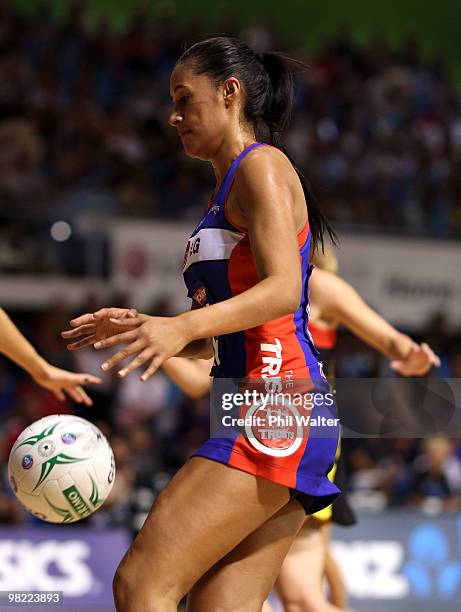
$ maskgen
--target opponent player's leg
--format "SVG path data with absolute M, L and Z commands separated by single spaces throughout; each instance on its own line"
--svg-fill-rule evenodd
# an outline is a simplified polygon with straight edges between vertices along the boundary
M 156 501 L 141 530 L 119 566 L 114 579 L 114 596 L 118 612 L 165 612 L 176 611 L 178 602 L 211 567 L 251 533 L 289 502 L 288 488 L 205 458 L 193 457 L 177 473 Z
M 188 596 L 187 612 L 260 612 L 267 609 L 268 604 L 264 603 L 275 582 L 283 560 L 291 546 L 305 518 L 305 511 L 297 500 L 292 500 L 254 531 L 208 571 L 194 586 Z
M 342 610 L 346 610 L 347 602 L 347 593 L 342 573 L 337 562 L 332 553 L 331 546 L 331 523 L 326 523 L 321 527 L 325 545 L 325 576 L 329 591 L 329 598 L 332 604 Z
M 340 612 L 339 608 L 328 602 L 323 589 L 323 584 L 325 561 L 325 541 L 319 524 L 307 520 L 289 551 L 283 563 L 275 587 L 284 607 L 285 612 Z

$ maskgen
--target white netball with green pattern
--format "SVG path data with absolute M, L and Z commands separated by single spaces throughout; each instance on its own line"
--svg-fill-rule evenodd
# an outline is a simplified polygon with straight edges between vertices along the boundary
M 109 494 L 113 485 L 115 474 L 115 464 L 112 450 L 106 438 L 97 427 L 85 419 L 76 416 L 57 414 L 40 419 L 24 430 L 17 439 L 11 451 L 8 464 L 9 480 L 17 498 L 28 511 L 43 520 L 54 523 L 72 523 L 88 516 L 101 506 Z

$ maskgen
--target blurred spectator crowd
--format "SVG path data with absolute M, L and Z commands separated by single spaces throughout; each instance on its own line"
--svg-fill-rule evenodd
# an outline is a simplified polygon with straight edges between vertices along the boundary
M 109 500 L 100 510 L 83 522 L 99 526 L 126 526 L 137 532 L 156 496 L 176 471 L 209 434 L 209 398 L 194 400 L 186 398 L 161 371 L 146 383 L 141 383 L 138 376 L 131 375 L 122 381 L 113 373 L 102 373 L 100 365 L 107 355 L 89 348 L 68 352 L 58 332 L 68 327 L 68 321 L 75 313 L 68 312 L 65 307 L 57 305 L 45 313 L 13 313 L 14 320 L 45 357 L 53 364 L 78 371 L 90 372 L 102 377 L 104 383 L 88 390 L 94 401 L 92 408 L 83 408 L 70 402 L 60 403 L 49 393 L 36 386 L 32 379 L 4 358 L 0 360 L 0 523 L 20 524 L 39 521 L 24 511 L 16 501 L 7 481 L 6 467 L 9 451 L 18 434 L 33 421 L 49 414 L 73 412 L 96 423 L 108 437 L 113 448 L 117 465 L 117 478 Z M 389 507 L 413 507 L 432 514 L 461 511 L 461 439 L 439 437 L 429 429 L 426 438 L 404 437 L 345 438 L 342 444 L 347 476 L 347 488 L 356 507 L 376 511 Z M 337 378 L 354 379 L 353 386 L 361 385 L 357 379 L 391 375 L 385 360 L 349 333 L 340 332 L 337 354 Z M 445 333 L 442 317 L 428 322 L 427 330 L 422 335 L 441 356 L 442 368 L 434 375 L 450 378 L 461 378 L 461 334 Z M 159 315 L 172 314 L 165 300 L 152 305 L 150 311 Z M 347 413 L 349 405 L 338 380 L 338 403 L 343 415 Z M 92 312 L 98 306 L 91 297 L 84 308 Z M 374 407 L 371 402 L 365 409 L 372 411 Z
M 185 45 L 204 35 L 196 23 L 179 28 L 170 4 L 151 21 L 142 14 L 135 15 L 125 32 L 115 33 L 105 21 L 88 27 L 83 3 L 73 5 L 62 19 L 57 19 L 45 3 L 29 16 L 18 13 L 7 1 L 0 5 L 0 271 L 79 274 L 81 270 L 74 258 L 57 254 L 49 233 L 52 223 L 61 219 L 71 225 L 74 234 L 61 249 L 76 252 L 88 228 L 103 237 L 108 220 L 114 216 L 150 218 L 197 218 L 214 181 L 209 165 L 186 158 L 174 130 L 168 126 L 170 71 Z M 278 39 L 266 23 L 256 22 L 239 31 L 229 14 L 216 29 L 245 37 L 257 50 L 283 49 L 308 63 L 309 69 L 297 75 L 295 113 L 285 142 L 309 179 L 320 204 L 337 227 L 345 226 L 444 237 L 461 235 L 461 99 L 441 60 L 423 60 L 417 41 L 409 38 L 399 49 L 391 48 L 384 38 L 377 37 L 365 47 L 358 46 L 346 33 L 339 34 L 311 57 Z

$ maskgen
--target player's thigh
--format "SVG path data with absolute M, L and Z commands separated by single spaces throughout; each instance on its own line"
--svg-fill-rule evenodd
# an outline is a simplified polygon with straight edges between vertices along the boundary
M 194 456 L 179 470 L 156 501 L 141 530 L 125 556 L 117 572 L 119 580 L 123 577 L 123 583 L 136 584 L 136 590 L 151 590 L 179 597 L 183 596 L 208 569 L 287 503 L 290 491 L 285 487 L 211 460 Z
M 188 612 L 242 612 L 260 612 L 265 600 L 273 586 L 283 560 L 291 546 L 305 518 L 305 511 L 296 500 L 292 500 L 254 531 L 209 570 L 194 586 L 189 594 L 187 608 Z
M 323 590 L 323 580 L 325 560 L 325 538 L 320 525 L 307 520 L 300 531 L 284 560 L 275 585 L 278 594 L 287 612 L 323 612 L 337 610 L 328 603 Z

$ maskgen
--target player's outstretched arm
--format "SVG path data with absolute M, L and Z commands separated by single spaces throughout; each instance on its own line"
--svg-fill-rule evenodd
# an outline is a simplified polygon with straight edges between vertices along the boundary
M 315 268 L 311 280 L 311 296 L 323 314 L 337 324 L 342 324 L 365 342 L 380 352 L 391 360 L 391 368 L 405 376 L 420 376 L 426 374 L 433 366 L 440 367 L 440 360 L 426 343 L 418 344 L 408 336 L 398 331 L 374 310 L 368 306 L 353 287 L 335 274 Z
M 122 343 L 130 343 L 135 334 L 129 333 L 153 317 L 140 313 L 135 309 L 111 307 L 101 309 L 95 312 L 82 315 L 69 322 L 71 329 L 60 332 L 64 340 L 72 340 L 66 347 L 70 350 L 75 350 L 92 345 L 97 349 L 104 348 L 100 341 L 111 338 L 112 344 L 106 346 L 112 346 Z M 205 338 L 192 341 L 187 344 L 178 352 L 177 357 L 183 357 L 201 359 L 210 359 L 213 355 L 212 343 L 210 339 Z M 197 303 L 192 302 L 192 310 L 200 307 Z M 126 325 L 122 328 L 116 324 L 122 320 Z
M 68 394 L 75 402 L 91 405 L 92 401 L 81 386 L 90 383 L 95 384 L 101 383 L 100 379 L 90 374 L 78 373 L 73 373 L 53 366 L 40 356 L 34 348 L 20 332 L 3 309 L 0 308 L 0 352 L 9 358 L 29 373 L 39 385 L 52 391 L 59 400 L 63 401 L 65 397 L 64 392 Z

